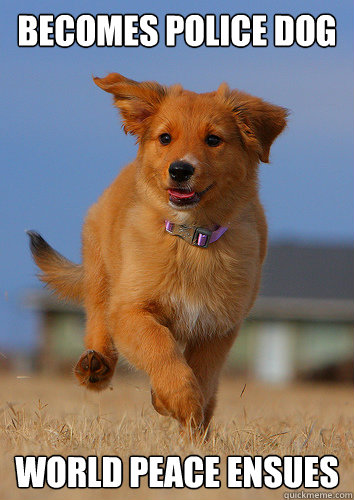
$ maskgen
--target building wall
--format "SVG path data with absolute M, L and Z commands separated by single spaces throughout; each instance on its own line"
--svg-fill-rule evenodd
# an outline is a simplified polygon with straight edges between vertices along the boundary
M 253 376 L 261 380 L 271 383 L 285 383 L 297 378 L 308 376 L 327 367 L 349 363 L 353 360 L 354 344 L 353 325 L 349 323 L 291 321 L 247 320 L 244 324 L 229 356 L 228 367 L 244 372 L 248 376 Z

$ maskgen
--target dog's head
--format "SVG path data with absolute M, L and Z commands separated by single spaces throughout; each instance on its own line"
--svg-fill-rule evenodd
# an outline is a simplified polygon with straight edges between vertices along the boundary
M 255 195 L 257 187 L 257 166 L 260 161 L 268 163 L 271 144 L 286 126 L 287 110 L 237 90 L 231 90 L 223 83 L 216 92 L 200 94 L 184 90 L 180 85 L 165 87 L 155 82 L 136 82 L 114 72 L 104 78 L 94 78 L 95 84 L 113 95 L 115 104 L 121 112 L 125 132 L 135 135 L 139 144 L 138 163 L 138 184 L 140 191 L 150 202 L 164 210 L 166 215 L 181 215 L 198 221 L 202 219 L 217 222 L 241 203 L 246 202 Z

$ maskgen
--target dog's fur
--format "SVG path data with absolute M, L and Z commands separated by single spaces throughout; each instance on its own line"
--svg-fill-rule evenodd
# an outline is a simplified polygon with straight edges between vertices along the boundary
M 213 414 L 220 370 L 242 322 L 252 306 L 258 291 L 262 264 L 266 254 L 267 228 L 264 213 L 258 197 L 257 174 L 259 160 L 268 163 L 271 144 L 286 125 L 286 110 L 222 84 L 216 92 L 200 94 L 184 90 L 179 84 L 168 88 L 153 82 L 136 82 L 114 73 L 104 78 L 94 78 L 95 84 L 114 96 L 114 103 L 121 112 L 125 132 L 136 135 L 139 146 L 137 158 L 123 170 L 88 213 L 83 230 L 83 265 L 75 265 L 56 252 L 36 232 L 29 232 L 34 259 L 43 272 L 40 278 L 64 298 L 83 302 L 87 313 L 86 350 L 76 365 L 75 372 L 80 383 L 90 389 L 101 390 L 108 386 L 120 352 L 136 367 L 145 371 L 151 379 L 153 405 L 159 413 L 174 416 L 183 426 L 190 420 L 194 426 L 206 429 Z M 229 227 L 226 233 L 205 250 L 167 233 L 163 222 L 167 219 L 175 223 L 209 228 L 216 224 Z M 169 165 L 177 160 L 182 160 L 194 166 L 194 174 L 183 186 L 200 193 L 209 188 L 196 205 L 180 207 L 171 202 L 168 189 L 182 187 L 169 176 Z M 205 142 L 208 135 L 221 137 L 221 143 L 213 148 Z M 161 144 L 159 137 L 167 132 L 171 137 L 170 144 Z

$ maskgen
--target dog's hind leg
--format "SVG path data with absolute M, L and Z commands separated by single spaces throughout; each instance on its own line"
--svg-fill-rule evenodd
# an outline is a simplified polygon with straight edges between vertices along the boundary
M 81 356 L 74 369 L 75 374 L 81 385 L 93 390 L 101 390 L 106 388 L 109 384 L 113 374 L 118 358 L 118 354 L 111 336 L 109 332 L 106 320 L 107 296 L 108 294 L 104 267 L 98 247 L 91 240 L 90 244 L 86 243 L 84 247 L 85 291 L 86 327 L 85 345 L 87 349 Z
M 223 336 L 217 336 L 189 342 L 186 347 L 184 354 L 188 364 L 192 369 L 198 381 L 203 394 L 205 403 L 204 410 L 203 430 L 207 429 L 215 409 L 219 375 L 228 353 L 237 335 L 238 328 L 233 331 Z

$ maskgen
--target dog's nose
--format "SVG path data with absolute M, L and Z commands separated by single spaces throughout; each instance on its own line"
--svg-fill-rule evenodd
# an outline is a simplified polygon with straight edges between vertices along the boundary
M 194 171 L 194 167 L 190 164 L 186 162 L 182 161 L 176 161 L 172 163 L 171 162 L 169 169 L 169 174 L 170 176 L 174 181 L 181 182 L 187 181 L 193 175 Z

